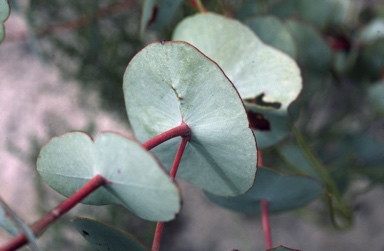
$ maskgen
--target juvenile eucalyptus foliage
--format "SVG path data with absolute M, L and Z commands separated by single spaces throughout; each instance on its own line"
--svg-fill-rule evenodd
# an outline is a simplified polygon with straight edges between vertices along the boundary
M 201 0 L 146 0 L 139 4 L 134 1 L 37 1 L 33 0 L 26 6 L 11 5 L 16 9 L 24 9 L 30 30 L 28 39 L 42 58 L 58 65 L 66 76 L 77 78 L 85 87 L 98 89 L 107 110 L 119 111 L 124 119 L 124 107 L 135 138 L 127 137 L 115 132 L 102 132 L 93 137 L 84 132 L 72 132 L 52 138 L 41 150 L 37 162 L 37 171 L 49 186 L 72 201 L 74 194 L 91 183 L 95 177 L 101 177 L 104 183 L 78 202 L 94 205 L 118 204 L 144 220 L 156 221 L 158 228 L 164 222 L 174 220 L 182 208 L 182 195 L 176 181 L 180 178 L 202 189 L 209 200 L 219 206 L 245 215 L 261 215 L 264 223 L 269 213 L 277 213 L 304 207 L 317 198 L 328 211 L 330 221 L 337 229 L 352 227 L 355 201 L 351 199 L 363 193 L 365 189 L 346 195 L 357 176 L 368 180 L 368 188 L 384 182 L 384 139 L 381 126 L 384 109 L 384 16 L 379 10 L 384 8 L 384 4 L 366 5 L 343 0 L 273 0 L 211 1 L 204 6 Z M 71 220 L 78 232 L 97 250 L 152 250 L 132 234 L 99 220 L 77 216 Z M 44 231 L 37 231 L 44 221 L 28 226 L 0 199 L 0 226 L 13 235 L 24 234 L 32 250 L 39 250 L 35 238 Z M 10 13 L 8 0 L 0 0 L 0 43 L 8 35 L 4 25 Z M 152 249 L 158 251 L 161 230 L 156 229 Z M 47 214 L 52 217 L 60 213 L 62 204 Z M 268 250 L 292 250 L 282 245 Z M 158 140 L 156 147 L 147 147 L 150 140 Z M 188 132 L 172 134 L 185 125 Z M 175 170 L 176 180 L 170 174 Z

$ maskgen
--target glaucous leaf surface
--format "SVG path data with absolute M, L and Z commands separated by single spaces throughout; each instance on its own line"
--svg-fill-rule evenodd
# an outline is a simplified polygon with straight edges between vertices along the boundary
M 264 102 L 280 102 L 283 110 L 297 97 L 301 89 L 301 82 L 300 71 L 293 59 L 276 49 L 263 43 L 250 28 L 236 20 L 228 18 L 212 13 L 203 13 L 188 17 L 179 23 L 174 32 L 173 36 L 173 40 L 182 40 L 190 43 L 195 46 L 218 64 L 236 87 L 243 99 L 252 99 L 264 93 Z
M 257 159 L 255 138 L 249 124 L 243 104 L 235 88 L 216 63 L 211 60 L 194 47 L 184 42 L 163 42 L 150 44 L 137 54 L 129 64 L 124 75 L 124 94 L 128 116 L 136 137 L 142 142 L 146 141 L 159 134 L 177 126 L 183 121 L 189 126 L 192 132 L 192 136 L 185 149 L 177 175 L 182 178 L 212 193 L 220 195 L 235 195 L 243 193 L 251 187 L 255 176 Z M 180 139 L 175 138 L 153 149 L 156 154 L 166 168 L 170 170 Z
M 245 24 L 254 31 L 259 38 L 265 43 L 274 47 L 286 53 L 292 57 L 292 58 L 296 58 L 296 46 L 294 41 L 287 27 L 277 18 L 273 16 L 259 16 L 245 20 Z
M 296 99 L 301 90 L 301 78 L 299 69 L 294 60 L 284 53 L 262 42 L 250 28 L 236 20 L 228 18 L 212 13 L 202 13 L 186 18 L 178 24 L 173 35 L 173 40 L 183 40 L 192 44 L 213 60 L 218 63 L 228 77 L 234 84 L 243 100 L 257 99 L 257 97 L 262 97 L 261 102 L 256 102 L 254 105 L 268 112 L 269 116 L 273 116 L 273 111 L 276 110 L 276 116 L 280 117 L 281 111 L 286 111 L 290 103 Z M 258 141 L 258 147 L 263 148 L 276 143 L 273 139 L 278 137 L 274 135 L 275 125 L 271 123 L 270 133 L 263 137 L 273 136 L 266 141 Z M 277 104 L 277 106 L 271 106 L 271 104 Z M 265 131 L 259 131 L 260 135 Z M 285 121 L 286 126 L 289 121 Z
M 51 139 L 42 149 L 37 161 L 37 168 L 40 174 L 49 185 L 64 196 L 69 197 L 93 177 L 98 174 L 107 179 L 110 183 L 98 189 L 81 202 L 95 205 L 119 204 L 146 220 L 161 221 L 173 219 L 180 209 L 180 195 L 178 189 L 151 153 L 147 152 L 138 142 L 114 133 L 101 133 L 94 140 L 85 133 L 73 132 Z
M 113 250 L 114 251 L 149 251 L 150 249 L 146 247 L 141 243 L 131 234 L 108 224 L 98 220 L 84 217 L 76 217 L 71 220 L 78 232 L 94 247 L 98 250 L 105 251 Z
M 3 40 L 5 35 L 5 31 L 4 24 L 3 24 L 7 19 L 9 15 L 10 11 L 9 5 L 7 0 L 0 0 L 0 45 Z
M 311 178 L 303 176 L 291 176 L 285 175 L 264 167 L 258 167 L 257 177 L 255 183 L 251 189 L 244 194 L 234 197 L 222 197 L 206 193 L 206 196 L 213 202 L 223 207 L 248 215 L 257 215 L 261 213 L 261 200 L 268 200 L 269 212 L 273 213 L 278 212 L 285 211 L 301 207 L 313 200 L 323 191 L 322 186 L 318 182 Z

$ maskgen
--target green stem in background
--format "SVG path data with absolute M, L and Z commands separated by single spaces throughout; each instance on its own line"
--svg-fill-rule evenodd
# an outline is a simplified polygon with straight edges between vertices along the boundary
M 201 0 L 189 0 L 189 1 L 195 9 L 196 9 L 200 12 L 205 13 L 203 12 L 207 12 L 207 11 L 201 2 Z
M 274 148 L 274 149 L 277 153 L 280 158 L 285 166 L 289 168 L 290 170 L 291 171 L 296 174 L 304 174 L 306 173 L 301 170 L 295 165 L 290 162 L 284 154 L 280 146 L 276 145 Z
M 325 184 L 328 196 L 329 205 L 332 207 L 330 211 L 332 221 L 335 227 L 341 229 L 350 227 L 352 224 L 352 212 L 344 203 L 336 185 L 333 180 L 326 168 L 318 159 L 307 141 L 298 129 L 292 124 L 292 130 L 299 145 L 301 149 L 311 163 L 315 170 L 322 178 Z M 338 214 L 346 220 L 346 224 L 343 226 L 339 225 L 336 220 L 336 215 Z
M 188 126 L 188 125 L 183 122 L 180 125 L 158 135 L 153 138 L 142 144 L 142 146 L 148 150 L 150 150 L 155 147 L 171 139 L 179 136 L 183 137 L 191 135 L 191 132 Z
M 265 237 L 266 248 L 269 249 L 273 248 L 272 247 L 272 242 L 270 226 L 269 217 L 268 204 L 268 200 L 264 199 L 262 199 L 261 202 L 262 221 L 264 235 Z
M 37 236 L 41 235 L 47 228 L 61 216 L 66 213 L 90 194 L 100 187 L 108 183 L 108 181 L 103 177 L 97 174 L 75 193 L 49 212 L 38 221 L 31 226 L 33 233 Z M 8 251 L 15 250 L 21 247 L 28 242 L 25 234 L 20 234 L 4 246 L 0 248 L 0 251 Z
M 178 168 L 182 158 L 185 148 L 187 144 L 190 139 L 190 133 L 186 136 L 182 137 L 179 147 L 175 156 L 173 164 L 170 172 L 170 176 L 172 180 L 174 180 L 176 176 Z M 153 242 L 152 247 L 152 251 L 159 251 L 160 249 L 160 243 L 162 235 L 164 224 L 164 222 L 158 222 L 156 228 Z

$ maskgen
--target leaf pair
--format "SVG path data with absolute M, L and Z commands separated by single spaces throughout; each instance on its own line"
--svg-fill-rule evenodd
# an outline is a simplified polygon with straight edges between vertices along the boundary
M 135 56 L 127 68 L 124 79 L 124 90 L 129 118 L 138 139 L 143 142 L 184 122 L 190 127 L 192 134 L 184 154 L 178 176 L 212 193 L 224 196 L 242 194 L 252 186 L 256 172 L 257 152 L 255 139 L 249 125 L 243 104 L 235 88 L 216 64 L 193 47 L 183 42 L 153 43 Z M 114 203 L 122 205 L 141 217 L 150 220 L 163 221 L 172 219 L 180 208 L 180 196 L 177 189 L 152 155 L 135 142 L 119 135 L 110 133 L 102 133 L 94 141 L 85 134 L 77 132 L 67 134 L 53 139 L 42 149 L 37 163 L 39 172 L 50 186 L 64 195 L 68 197 L 98 173 L 111 182 L 93 193 L 82 202 L 98 205 Z M 154 152 L 164 166 L 170 169 L 179 139 L 173 139 L 155 148 Z
M 249 27 L 235 20 L 211 13 L 204 13 L 185 18 L 176 28 L 173 35 L 173 40 L 184 40 L 195 46 L 219 65 L 237 89 L 241 97 L 245 102 L 248 111 L 256 112 L 264 119 L 254 119 L 256 124 L 268 120 L 269 128 L 254 127 L 257 141 L 260 148 L 268 147 L 280 141 L 289 133 L 287 109 L 290 103 L 296 99 L 301 90 L 301 78 L 299 69 L 294 60 L 282 52 L 262 42 Z
M 94 192 L 81 202 L 95 205 L 120 204 L 144 219 L 156 221 L 173 219 L 180 208 L 180 196 L 178 188 L 172 181 L 152 154 L 147 151 L 136 141 L 114 133 L 100 133 L 94 141 L 86 134 L 78 132 L 73 132 L 53 139 L 42 149 L 37 162 L 38 171 L 47 183 L 54 189 L 67 197 L 73 194 L 88 181 L 98 174 L 108 180 L 109 184 L 105 185 Z

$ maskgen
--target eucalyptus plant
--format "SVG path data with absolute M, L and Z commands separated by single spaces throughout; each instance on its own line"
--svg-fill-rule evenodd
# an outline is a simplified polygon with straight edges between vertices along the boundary
M 79 203 L 94 205 L 118 204 L 145 220 L 157 222 L 152 247 L 148 247 L 132 234 L 96 219 L 79 216 L 72 219 L 75 229 L 97 250 L 159 250 L 164 223 L 176 218 L 182 207 L 182 196 L 176 179 L 182 179 L 202 189 L 208 199 L 219 206 L 247 215 L 258 215 L 262 217 L 266 248 L 270 250 L 293 250 L 286 247 L 273 245 L 270 229 L 269 213 L 277 213 L 303 207 L 319 197 L 329 209 L 330 218 L 335 227 L 343 229 L 352 225 L 353 205 L 345 200 L 344 193 L 350 181 L 344 171 L 349 164 L 344 157 L 353 152 L 357 155 L 348 161 L 358 160 L 350 169 L 372 180 L 373 184 L 382 182 L 383 143 L 363 133 L 364 125 L 357 132 L 345 131 L 345 121 L 336 119 L 329 123 L 319 122 L 319 128 L 312 133 L 305 127 L 307 116 L 314 116 L 309 108 L 314 96 L 329 82 L 334 83 L 347 76 L 353 81 L 373 81 L 364 90 L 368 108 L 374 111 L 368 121 L 372 122 L 384 112 L 382 97 L 384 91 L 380 74 L 384 68 L 383 62 L 375 59 L 375 54 L 382 55 L 382 36 L 374 32 L 384 28 L 383 20 L 374 20 L 362 28 L 356 37 L 338 33 L 338 28 L 353 21 L 351 6 L 341 0 L 327 1 L 288 0 L 280 1 L 241 1 L 237 4 L 228 4 L 231 15 L 219 14 L 217 10 L 225 10 L 226 5 L 209 3 L 205 7 L 200 0 L 180 1 L 146 0 L 142 6 L 141 24 L 136 31 L 137 40 L 128 39 L 136 48 L 139 44 L 143 46 L 130 60 L 121 79 L 126 112 L 135 138 L 115 132 L 100 132 L 95 138 L 84 132 L 71 132 L 52 138 L 41 149 L 37 161 L 37 170 L 47 185 L 68 198 L 31 226 L 26 226 L 5 202 L 0 201 L 0 225 L 16 237 L 2 246 L 0 250 L 14 250 L 28 243 L 33 250 L 40 250 L 35 239 L 60 217 Z M 84 29 L 97 23 L 97 19 L 104 17 L 106 10 L 117 13 L 115 4 L 89 14 Z M 141 44 L 149 30 L 163 31 L 166 38 L 147 44 Z M 0 21 L 4 22 L 9 15 L 9 6 L 5 0 L 0 0 Z M 328 116 L 349 119 L 348 107 L 344 106 Z M 181 18 L 174 24 L 181 9 L 196 12 Z M 357 77 L 348 74 L 358 68 L 365 73 Z M 328 144 L 337 144 L 337 151 L 327 149 Z M 50 32 L 39 32 L 33 39 L 45 36 Z M 365 71 L 358 66 L 369 64 L 371 69 Z M 90 37 L 101 37 L 103 33 L 99 30 Z M 369 165 L 368 170 L 360 171 L 359 166 Z M 344 131 L 333 138 L 333 131 Z M 334 85 L 326 90 L 333 95 Z M 311 144 L 307 138 L 312 138 L 316 144 Z M 1 29 L 0 42 L 4 36 Z

